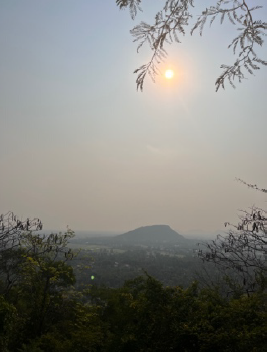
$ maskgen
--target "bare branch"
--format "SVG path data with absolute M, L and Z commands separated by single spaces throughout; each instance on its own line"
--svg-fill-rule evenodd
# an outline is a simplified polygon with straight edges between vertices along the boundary
M 254 292 L 257 288 L 257 277 L 263 276 L 266 277 L 267 269 L 267 212 L 254 206 L 247 211 L 242 211 L 239 217 L 240 221 L 237 226 L 226 222 L 225 225 L 231 227 L 226 235 L 218 235 L 216 240 L 199 244 L 198 257 L 205 262 L 212 262 L 221 270 L 225 273 L 232 270 L 236 272 L 247 292 Z M 239 180 L 248 186 L 255 189 L 260 190 L 256 185 L 249 185 L 246 182 Z M 261 189 L 264 193 L 266 190 Z
M 236 180 L 242 183 L 248 187 L 262 192 L 265 193 L 267 193 L 267 189 L 257 187 L 257 185 L 255 184 L 250 184 L 246 182 L 239 178 L 236 178 Z

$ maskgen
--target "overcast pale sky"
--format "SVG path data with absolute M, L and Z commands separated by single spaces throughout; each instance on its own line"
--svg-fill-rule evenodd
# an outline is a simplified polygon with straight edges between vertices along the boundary
M 266 88 L 267 82 L 266 69 L 263 68 L 234 89 L 227 84 L 226 89 L 215 92 L 215 80 L 221 72 L 220 65 L 233 63 L 234 57 L 227 47 L 237 33 L 233 26 L 224 24 L 220 26 L 218 21 L 210 28 L 206 27 L 202 37 L 197 34 L 184 36 L 181 43 L 167 47 L 169 57 L 160 67 L 163 73 L 166 67 L 174 68 L 175 78 L 168 82 L 160 75 L 154 83 L 147 79 L 143 94 L 136 91 L 134 69 L 150 60 L 150 52 L 145 49 L 138 54 L 129 30 L 142 20 L 151 21 L 156 10 L 162 5 L 163 1 L 145 1 L 144 10 L 133 22 L 127 11 L 119 11 L 114 1 L 75 0 L 2 0 L 0 4 L 0 122 L 0 159 L 1 171 L 0 214 L 11 210 L 20 217 L 41 218 L 46 229 L 64 230 L 67 225 L 74 230 L 128 231 L 141 226 L 156 224 L 167 224 L 182 234 L 190 232 L 211 232 L 222 229 L 225 221 L 237 222 L 238 209 L 244 209 L 255 204 L 266 209 L 266 197 L 235 181 L 237 177 L 266 188 L 267 171 L 266 158 Z M 266 45 L 260 51 L 262 58 L 266 59 Z M 260 16 L 266 19 L 266 7 Z

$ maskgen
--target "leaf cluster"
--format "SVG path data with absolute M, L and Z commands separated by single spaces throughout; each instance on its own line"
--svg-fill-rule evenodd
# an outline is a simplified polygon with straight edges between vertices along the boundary
M 227 80 L 234 89 L 236 78 L 240 84 L 245 77 L 245 72 L 252 75 L 263 66 L 267 65 L 266 61 L 258 56 L 255 51 L 255 47 L 263 45 L 267 30 L 267 23 L 260 20 L 254 20 L 253 12 L 263 7 L 259 5 L 250 7 L 246 0 L 219 0 L 215 5 L 205 9 L 198 17 L 190 32 L 192 34 L 198 29 L 201 36 L 208 20 L 211 26 L 218 17 L 221 25 L 227 17 L 231 25 L 236 27 L 236 29 L 239 33 L 232 41 L 228 47 L 232 49 L 236 59 L 232 65 L 222 64 L 221 67 L 223 70 L 222 74 L 218 77 L 215 83 L 217 92 L 220 87 L 225 88 L 225 83 Z M 147 75 L 151 77 L 153 81 L 159 72 L 158 68 L 158 64 L 166 58 L 167 54 L 164 46 L 173 42 L 181 43 L 180 37 L 185 35 L 186 28 L 192 15 L 190 10 L 194 5 L 194 0 L 166 0 L 162 10 L 157 13 L 153 24 L 142 22 L 131 30 L 131 34 L 135 37 L 134 42 L 138 42 L 138 51 L 146 42 L 153 53 L 148 63 L 141 66 L 134 71 L 137 75 L 136 84 L 138 89 L 143 90 L 144 81 Z M 116 4 L 121 8 L 129 7 L 132 19 L 136 16 L 141 0 L 116 0 Z
M 156 280 L 145 273 L 145 277 L 139 277 L 131 281 L 126 282 L 124 286 L 115 290 L 108 289 L 94 290 L 89 293 L 96 297 L 102 297 L 102 307 L 100 313 L 104 322 L 108 324 L 110 333 L 108 340 L 107 350 L 112 352 L 135 351 L 175 351 L 182 350 L 190 352 L 205 351 L 243 351 L 247 349 L 254 352 L 256 347 L 265 352 L 266 344 L 266 314 L 264 310 L 265 298 L 262 294 L 255 294 L 250 297 L 242 296 L 238 298 L 228 299 L 222 298 L 217 289 L 200 290 L 195 282 L 185 290 L 180 287 L 165 287 Z
M 185 35 L 185 28 L 188 24 L 190 18 L 192 17 L 189 13 L 189 6 L 193 6 L 193 0 L 167 0 L 162 10 L 157 13 L 155 17 L 155 23 L 151 25 L 145 22 L 142 22 L 131 30 L 131 33 L 134 38 L 134 42 L 138 42 L 137 52 L 146 43 L 148 44 L 153 53 L 149 63 L 142 65 L 133 72 L 138 74 L 136 79 L 137 89 L 143 90 L 144 81 L 147 74 L 154 80 L 155 76 L 159 73 L 158 66 L 166 57 L 167 53 L 163 46 L 166 44 L 170 44 L 174 42 L 180 43 L 180 35 Z
M 116 2 L 117 6 L 121 9 L 126 9 L 124 8 L 129 7 L 130 14 L 132 19 L 134 19 L 137 14 L 138 11 L 142 11 L 141 7 L 140 6 L 141 0 L 116 0 Z
M 9 212 L 0 216 L 0 223 L 1 227 L 0 234 L 0 278 L 1 282 L 0 289 L 0 293 L 7 295 L 13 287 L 21 283 L 23 278 L 26 278 L 26 271 L 30 276 L 36 273 L 44 273 L 44 269 L 46 265 L 50 265 L 60 259 L 63 262 L 70 260 L 76 255 L 68 246 L 69 240 L 74 236 L 74 232 L 69 229 L 64 233 L 52 233 L 48 235 L 38 233 L 34 233 L 41 230 L 43 225 L 40 219 L 33 219 L 19 220 L 17 216 L 13 212 Z

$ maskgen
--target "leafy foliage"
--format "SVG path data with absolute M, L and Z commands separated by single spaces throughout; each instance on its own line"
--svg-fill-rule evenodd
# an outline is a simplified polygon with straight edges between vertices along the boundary
M 32 265 L 41 265 L 41 263 L 54 262 L 60 258 L 64 261 L 70 260 L 75 256 L 71 249 L 67 247 L 69 240 L 74 236 L 74 232 L 69 229 L 64 233 L 45 235 L 35 232 L 42 230 L 42 222 L 38 219 L 32 219 L 20 220 L 13 212 L 7 212 L 9 213 L 0 215 L 0 276 L 1 282 L 0 289 L 0 293 L 7 294 L 14 285 L 20 282 L 22 274 L 21 272 L 26 264 L 31 262 Z
M 163 10 L 157 13 L 155 17 L 155 23 L 152 25 L 142 22 L 131 30 L 131 34 L 135 37 L 134 41 L 139 43 L 138 44 L 137 52 L 147 42 L 153 52 L 153 54 L 148 64 L 143 65 L 134 71 L 134 73 L 138 73 L 136 81 L 137 89 L 143 90 L 144 79 L 148 73 L 153 80 L 158 73 L 158 69 L 157 65 L 164 60 L 167 55 L 164 45 L 166 43 L 170 44 L 174 41 L 180 43 L 179 38 L 181 34 L 185 36 L 185 31 L 184 27 L 188 25 L 188 21 L 191 16 L 188 11 L 189 5 L 193 6 L 193 0 L 181 1 L 170 0 L 165 3 Z
M 192 35 L 197 28 L 201 36 L 206 23 L 209 19 L 210 27 L 218 16 L 219 16 L 221 25 L 226 17 L 232 26 L 236 26 L 239 33 L 232 41 L 228 48 L 232 48 L 233 52 L 237 57 L 234 63 L 230 65 L 222 64 L 220 68 L 224 69 L 222 73 L 217 79 L 215 83 L 217 92 L 220 87 L 224 88 L 225 81 L 227 81 L 235 88 L 234 80 L 237 79 L 240 83 L 245 77 L 245 72 L 252 74 L 267 62 L 256 55 L 255 47 L 264 45 L 264 37 L 267 31 L 267 23 L 260 20 L 255 20 L 253 16 L 254 11 L 263 7 L 259 6 L 250 7 L 246 0 L 219 0 L 215 5 L 205 9 L 196 21 L 190 32 Z M 165 59 L 167 53 L 163 45 L 175 42 L 180 43 L 180 37 L 185 35 L 185 29 L 189 24 L 189 20 L 193 17 L 191 13 L 191 8 L 194 7 L 194 0 L 166 0 L 162 10 L 157 13 L 155 17 L 155 23 L 151 24 L 142 22 L 131 30 L 135 42 L 138 42 L 138 50 L 146 43 L 148 44 L 153 53 L 151 58 L 148 63 L 141 66 L 133 72 L 137 74 L 136 84 L 138 89 L 143 90 L 144 80 L 148 74 L 153 80 L 158 73 L 158 64 Z M 121 8 L 129 7 L 132 19 L 136 16 L 140 1 L 130 0 L 117 0 L 116 4 Z
M 240 83 L 244 77 L 243 68 L 250 74 L 253 74 L 255 70 L 261 69 L 259 65 L 266 65 L 266 62 L 257 56 L 254 50 L 255 45 L 262 46 L 264 42 L 263 36 L 266 36 L 267 23 L 260 21 L 261 20 L 255 21 L 252 16 L 252 12 L 263 7 L 260 6 L 249 7 L 246 1 L 230 0 L 219 0 L 215 6 L 212 6 L 204 11 L 199 17 L 191 32 L 192 33 L 199 28 L 200 35 L 202 35 L 205 23 L 210 19 L 210 27 L 217 17 L 220 17 L 221 25 L 226 17 L 232 23 L 230 24 L 240 26 L 236 29 L 239 31 L 239 35 L 234 38 L 228 48 L 232 48 L 235 55 L 238 47 L 239 50 L 236 61 L 231 65 L 220 65 L 224 70 L 223 72 L 216 81 L 216 92 L 221 85 L 223 89 L 225 80 L 228 80 L 231 85 L 235 88 L 233 81 L 236 77 Z
M 123 287 L 115 290 L 108 289 L 94 290 L 90 291 L 93 301 L 102 307 L 101 313 L 102 319 L 109 327 L 110 332 L 108 341 L 107 350 L 112 352 L 131 351 L 176 351 L 180 350 L 187 351 L 243 351 L 247 350 L 254 351 L 266 351 L 266 317 L 265 304 L 266 300 L 264 294 L 258 293 L 249 297 L 243 296 L 229 300 L 223 298 L 217 290 L 199 290 L 196 282 L 185 290 L 179 287 L 165 287 L 156 280 L 146 274 L 146 277 L 139 277 L 134 280 L 126 282 Z
M 68 247 L 68 240 L 74 235 L 71 230 L 66 233 L 45 236 L 28 232 L 18 233 L 20 240 L 19 246 L 8 248 L 1 252 L 0 266 L 2 275 L 0 279 L 1 286 L 0 303 L 0 349 L 4 352 L 125 352 L 158 352 L 182 350 L 188 352 L 212 351 L 216 352 L 245 351 L 266 351 L 266 291 L 261 289 L 248 296 L 241 292 L 238 296 L 224 297 L 218 288 L 200 289 L 197 282 L 193 282 L 185 289 L 178 286 L 166 286 L 145 272 L 143 276 L 125 282 L 123 286 L 115 289 L 89 285 L 81 291 L 76 291 L 73 269 L 67 262 L 73 258 L 74 254 Z M 7 290 L 6 282 L 7 274 L 13 279 Z M 83 265 L 82 270 L 86 269 Z
M 16 308 L 11 304 L 6 301 L 3 296 L 0 296 L 0 350 L 3 352 L 8 352 L 8 346 L 14 332 L 14 328 L 16 317 Z
M 116 0 L 117 7 L 118 5 L 120 9 L 125 9 L 123 8 L 129 7 L 130 14 L 132 19 L 134 19 L 137 14 L 138 10 L 142 11 L 141 7 L 139 6 L 141 2 L 141 0 Z

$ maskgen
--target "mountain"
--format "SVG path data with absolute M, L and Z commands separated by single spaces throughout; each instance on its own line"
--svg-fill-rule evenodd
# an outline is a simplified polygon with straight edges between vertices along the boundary
M 122 241 L 126 243 L 135 244 L 133 243 L 141 244 L 146 242 L 157 243 L 169 243 L 174 242 L 172 243 L 184 242 L 186 239 L 168 226 L 169 225 L 154 225 L 148 226 L 141 227 L 123 234 L 116 236 L 115 239 Z

